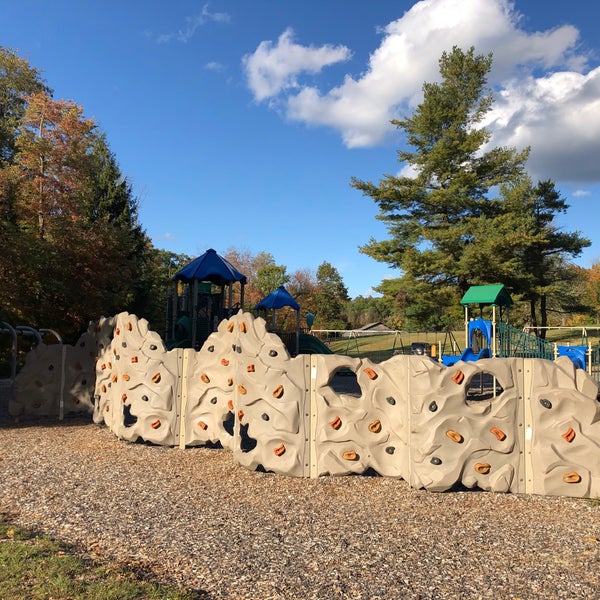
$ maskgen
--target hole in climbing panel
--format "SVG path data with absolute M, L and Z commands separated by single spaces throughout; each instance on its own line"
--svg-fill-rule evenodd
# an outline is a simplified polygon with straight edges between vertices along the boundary
M 124 426 L 126 427 L 130 427 L 134 425 L 138 420 L 137 416 L 131 414 L 131 405 L 123 404 Z
M 241 451 L 245 453 L 254 450 L 257 444 L 257 440 L 249 436 L 248 431 L 249 424 L 240 424 L 239 430 L 240 434 L 240 447 Z
M 466 386 L 466 399 L 467 403 L 493 400 L 501 395 L 504 390 L 499 380 L 492 373 L 481 371 L 471 377 Z
M 344 368 L 337 369 L 331 376 L 329 382 L 329 386 L 338 394 L 342 393 L 358 397 L 361 395 L 361 389 L 358 383 L 356 374 L 348 368 L 342 367 Z
M 224 430 L 231 436 L 235 435 L 234 434 L 234 426 L 235 418 L 233 412 L 229 411 L 223 423 Z

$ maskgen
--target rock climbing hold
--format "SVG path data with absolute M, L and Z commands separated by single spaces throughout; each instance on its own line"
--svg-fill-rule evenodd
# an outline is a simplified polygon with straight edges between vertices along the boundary
M 277 351 L 273 350 L 271 350 L 269 351 L 269 355 L 270 357 L 274 357 L 278 356 L 278 355 Z
M 206 373 L 202 373 L 200 377 L 201 380 L 205 383 L 209 383 L 210 381 L 210 379 Z
M 436 402 L 434 401 L 432 401 L 429 405 L 429 411 L 434 412 L 435 412 L 438 410 L 438 406 Z
M 204 421 L 199 421 L 197 424 L 200 429 L 205 430 L 209 427 L 208 426 Z
M 269 421 L 270 419 L 269 415 L 266 413 L 262 413 L 261 418 L 265 421 Z
M 154 429 L 156 429 L 160 428 L 161 424 L 161 421 L 158 419 L 151 423 L 151 427 Z
M 127 322 L 126 327 L 126 328 L 128 331 L 132 331 L 132 326 L 131 322 Z
M 461 384 L 464 380 L 464 374 L 461 370 L 457 370 L 453 377 L 452 376 L 452 381 L 456 383 L 457 384 Z
M 229 366 L 229 360 L 225 358 L 224 358 L 220 360 L 222 366 Z
M 358 454 L 354 451 L 345 451 L 342 455 L 342 459 L 350 461 L 354 461 L 358 460 Z
M 434 465 L 438 466 L 442 464 L 442 460 L 438 457 L 435 457 L 435 456 L 430 459 L 430 463 Z
M 240 331 L 243 333 L 247 333 L 247 326 L 245 322 L 241 322 L 239 326 Z
M 244 416 L 244 414 L 243 410 L 239 409 L 238 412 L 237 417 L 238 415 L 238 420 L 241 422 Z
M 551 409 L 552 408 L 552 404 L 549 400 L 545 399 L 540 399 L 540 401 L 539 401 L 542 406 L 547 409 Z
M 478 472 L 482 474 L 488 474 L 491 468 L 491 465 L 487 463 L 477 463 L 474 465 L 474 469 Z
M 233 385 L 233 380 L 232 378 L 228 378 L 227 381 L 227 386 L 230 387 Z
M 229 322 L 227 326 L 227 331 L 231 333 L 234 329 L 234 324 L 233 322 Z
M 329 424 L 333 429 L 337 430 L 341 427 L 342 423 L 342 421 L 340 417 L 338 416 L 336 416 L 333 420 L 329 422 Z
M 394 397 L 390 396 L 389 395 L 386 399 L 387 402 L 392 406 L 396 404 L 396 401 Z
M 234 401 L 230 399 L 227 404 L 229 410 L 232 411 L 234 407 L 233 402 Z
M 251 364 L 247 365 L 247 372 L 251 373 L 254 372 L 255 372 L 255 368 L 254 364 Z
M 506 434 L 500 429 L 495 427 L 490 429 L 490 432 L 496 436 L 496 437 L 499 441 L 503 441 L 507 438 Z
M 247 389 L 243 385 L 239 384 L 237 387 L 240 394 L 244 395 L 247 393 Z
M 570 484 L 573 483 L 578 483 L 581 481 L 581 477 L 577 472 L 573 471 L 573 472 L 566 473 L 563 477 L 563 481 Z
M 159 383 L 161 380 L 161 376 L 160 372 L 158 372 L 154 374 L 151 380 L 154 383 Z
M 365 368 L 364 371 L 368 376 L 371 380 L 373 380 L 377 379 L 378 375 L 373 369 L 369 368 Z
M 394 454 L 395 450 L 395 447 L 391 446 L 389 446 L 385 448 L 385 451 L 386 453 L 391 455 Z
M 124 393 L 122 395 L 122 402 L 125 402 L 127 399 L 127 395 L 128 394 Z
M 273 392 L 273 396 L 276 398 L 280 398 L 282 397 L 284 392 L 284 388 L 283 385 L 278 385 Z
M 369 424 L 368 428 L 370 432 L 374 433 L 378 433 L 381 431 L 382 427 L 380 420 L 376 420 Z
M 571 426 L 567 431 L 562 434 L 562 436 L 568 443 L 572 442 L 576 435 L 574 430 Z
M 459 433 L 453 430 L 449 430 L 445 433 L 450 439 L 456 443 L 462 443 L 464 439 L 462 435 Z
M 283 444 L 282 444 L 274 449 L 274 453 L 276 456 L 280 456 L 284 454 L 286 450 L 285 445 Z
M 214 397 L 210 399 L 210 403 L 214 405 L 217 404 L 217 397 Z
M 131 363 L 137 363 L 138 361 L 138 357 L 136 356 L 132 356 L 131 359 Z
M 126 373 L 122 375 L 122 379 L 125 381 L 129 381 L 130 380 L 130 376 Z

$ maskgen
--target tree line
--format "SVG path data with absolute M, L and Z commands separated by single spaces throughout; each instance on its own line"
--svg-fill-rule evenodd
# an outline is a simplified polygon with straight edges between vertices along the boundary
M 251 309 L 259 300 L 282 284 L 297 300 L 303 312 L 315 314 L 315 329 L 346 329 L 380 321 L 394 328 L 441 329 L 458 325 L 462 318 L 458 301 L 469 285 L 502 282 L 520 303 L 523 316 L 535 326 L 548 324 L 555 318 L 597 318 L 600 301 L 600 266 L 581 270 L 569 262 L 591 243 L 578 233 L 565 233 L 556 226 L 555 217 L 569 208 L 552 181 L 533 183 L 525 171 L 528 149 L 488 148 L 490 135 L 480 124 L 493 102 L 486 84 L 492 58 L 455 48 L 440 59 L 441 83 L 424 83 L 424 99 L 413 115 L 393 123 L 405 132 L 409 149 L 398 152 L 399 161 L 411 167 L 412 175 L 388 175 L 377 184 L 353 179 L 351 185 L 376 202 L 390 236 L 388 240 L 372 240 L 360 251 L 397 269 L 401 276 L 381 282 L 377 297 L 351 299 L 339 271 L 326 260 L 314 271 L 308 268 L 291 273 L 269 253 L 228 248 L 223 256 L 248 278 L 243 309 Z M 38 70 L 11 50 L 0 46 L 0 320 L 59 330 L 68 339 L 74 340 L 92 319 L 126 310 L 147 319 L 158 332 L 164 325 L 166 296 L 173 274 L 193 257 L 155 248 L 139 220 L 139 203 L 104 134 L 74 101 L 54 100 L 52 91 Z M 295 326 L 295 319 L 284 310 L 278 317 L 282 328 Z

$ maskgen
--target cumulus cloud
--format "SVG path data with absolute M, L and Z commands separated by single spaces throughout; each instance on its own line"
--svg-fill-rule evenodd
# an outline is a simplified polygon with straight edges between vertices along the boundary
M 294 31 L 289 27 L 280 36 L 275 45 L 270 41 L 262 41 L 253 54 L 244 56 L 242 60 L 244 65 L 249 86 L 253 93 L 256 100 L 261 101 L 298 87 L 297 78 L 301 73 L 317 74 L 325 67 L 348 59 L 352 53 L 344 46 L 325 45 L 320 47 L 311 46 L 307 47 L 294 43 Z
M 284 105 L 287 119 L 329 127 L 338 131 L 347 147 L 364 147 L 379 144 L 393 128 L 389 120 L 410 114 L 422 98 L 422 83 L 439 79 L 438 62 L 442 53 L 457 45 L 465 49 L 474 46 L 479 54 L 492 52 L 494 59 L 489 81 L 495 90 L 496 102 L 487 124 L 494 134 L 492 143 L 532 147 L 529 166 L 542 177 L 578 181 L 598 180 L 597 166 L 592 164 L 593 157 L 600 155 L 600 71 L 596 69 L 587 71 L 587 56 L 578 52 L 578 29 L 566 25 L 543 31 L 524 31 L 521 16 L 509 0 L 423 0 L 381 30 L 381 43 L 371 54 L 363 73 L 358 77 L 347 76 L 334 88 L 322 89 L 316 85 L 300 85 L 297 75 L 304 71 L 318 73 L 322 67 L 350 58 L 350 49 L 341 46 L 305 47 L 292 42 L 292 30 L 286 30 L 275 43 L 263 40 L 254 53 L 243 57 L 248 83 L 257 101 L 277 99 L 279 106 Z

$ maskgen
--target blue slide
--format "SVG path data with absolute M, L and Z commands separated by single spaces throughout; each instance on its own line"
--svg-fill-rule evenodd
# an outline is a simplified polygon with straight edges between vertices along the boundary
M 486 358 L 490 358 L 491 354 L 489 348 L 483 348 L 477 353 L 474 352 L 472 348 L 468 347 L 467 346 L 460 356 L 442 356 L 442 361 L 445 366 L 451 366 L 460 361 L 467 362 L 471 361 L 475 361 Z

